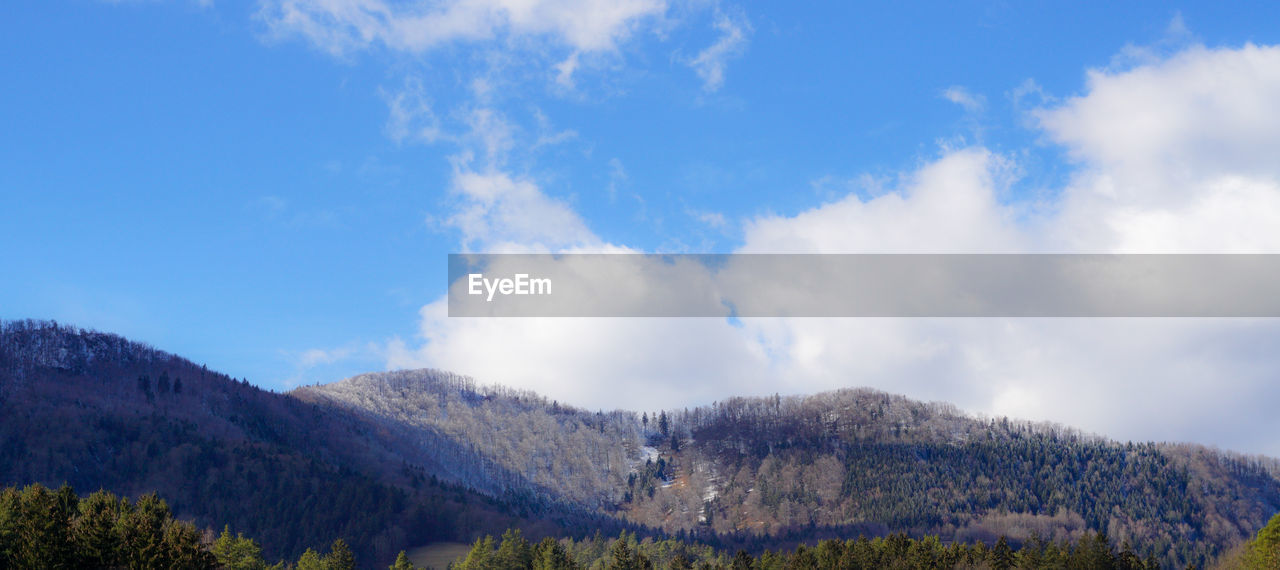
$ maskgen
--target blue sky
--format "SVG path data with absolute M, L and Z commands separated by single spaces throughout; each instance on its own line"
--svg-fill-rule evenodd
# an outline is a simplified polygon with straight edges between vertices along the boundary
M 1120 323 L 1149 341 L 1141 346 L 1096 345 L 1097 330 L 1116 323 L 951 322 L 780 324 L 557 322 L 477 324 L 439 318 L 449 252 L 623 248 L 676 252 L 791 251 L 1274 251 L 1277 180 L 1273 115 L 1234 117 L 1233 112 L 1274 93 L 1276 4 L 963 2 L 801 5 L 700 0 L 629 0 L 600 5 L 574 0 L 456 0 L 419 3 L 378 0 L 146 1 L 53 1 L 8 3 L 0 22 L 0 233 L 0 318 L 49 318 L 127 335 L 275 390 L 398 366 L 438 366 L 536 390 L 592 407 L 690 405 L 737 393 L 803 392 L 864 383 L 919 398 L 955 400 L 968 410 L 1066 422 L 1121 437 L 1191 440 L 1277 454 L 1277 447 L 1220 425 L 1228 401 L 1180 424 L 1145 421 L 1205 402 L 1201 390 L 1224 375 L 1244 376 L 1237 393 L 1267 396 L 1276 363 L 1250 346 L 1278 334 L 1270 323 Z M 1051 405 L 1083 375 L 1110 386 L 1113 371 L 1180 382 L 1131 421 L 1115 420 L 1115 409 L 1084 399 L 1073 414 Z M 1026 376 L 1082 359 L 1108 363 L 1108 368 Z M 1153 123 L 1124 122 L 1150 108 L 1169 113 Z M 614 382 L 650 385 L 642 394 L 600 388 Z M 648 350 L 665 354 L 657 363 L 632 355 Z

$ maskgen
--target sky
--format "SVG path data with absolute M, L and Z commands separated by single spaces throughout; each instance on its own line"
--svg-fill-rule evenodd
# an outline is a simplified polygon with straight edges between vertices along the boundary
M 864 385 L 981 413 L 1060 423 L 1121 439 L 1187 441 L 1279 457 L 1280 322 L 1253 319 L 450 319 L 445 309 L 447 254 L 461 252 L 579 252 L 1280 253 L 1280 7 L 1273 3 L 1062 2 L 752 3 L 706 0 L 443 0 L 9 1 L 0 13 L 0 318 L 40 318 L 123 334 L 278 392 L 376 370 L 433 366 L 535 391 L 581 407 L 649 410 L 700 405 L 734 395 L 799 394 Z

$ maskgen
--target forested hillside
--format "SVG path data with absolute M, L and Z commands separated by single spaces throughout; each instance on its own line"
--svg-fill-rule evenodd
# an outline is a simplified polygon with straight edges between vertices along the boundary
M 1003 535 L 1018 543 L 1035 536 L 1052 541 L 1074 541 L 1095 530 L 1157 556 L 1166 566 L 1200 562 L 1255 532 L 1280 506 L 1276 461 L 1221 453 L 1194 446 L 1118 443 L 1055 426 L 968 418 L 947 405 L 925 404 L 869 390 L 844 390 L 810 397 L 735 399 L 710 407 L 671 414 L 671 436 L 654 438 L 666 456 L 666 478 L 654 490 L 637 493 L 632 519 L 671 528 L 707 525 L 721 534 L 746 529 L 764 534 L 803 535 L 809 528 L 852 526 L 862 530 L 940 535 L 944 540 L 992 542 Z M 700 491 L 700 497 L 681 489 L 682 483 Z
M 1059 426 L 966 416 L 947 404 L 927 404 L 870 390 L 850 389 L 804 397 L 736 398 L 690 410 L 596 413 L 572 409 L 529 393 L 479 385 L 469 379 L 435 370 L 367 374 L 332 384 L 295 390 L 300 399 L 338 404 L 361 412 L 390 429 L 446 434 L 519 486 L 507 492 L 534 492 L 613 512 L 631 521 L 730 548 L 760 549 L 823 537 L 882 536 L 895 532 L 938 536 L 947 541 L 992 543 L 1005 535 L 1016 545 L 1032 538 L 1073 543 L 1091 532 L 1102 532 L 1172 566 L 1201 564 L 1250 536 L 1280 509 L 1277 461 L 1179 444 L 1119 443 Z M 502 482 L 482 476 L 458 482 L 489 489 Z M 430 460 L 447 461 L 437 451 L 421 449 Z
M 342 409 L 321 407 L 286 395 L 264 391 L 181 358 L 117 336 L 43 322 L 11 321 L 0 323 L 0 485 L 69 484 L 79 489 L 104 489 L 133 497 L 154 492 L 168 501 L 176 516 L 215 529 L 227 524 L 259 539 L 267 559 L 298 557 L 305 548 L 344 538 L 362 561 L 388 561 L 402 548 L 435 540 L 470 540 L 482 532 L 498 532 L 513 525 L 549 533 L 609 523 L 542 508 L 537 517 L 528 516 L 535 506 L 439 481 L 433 474 L 439 464 L 411 464 L 394 451 L 422 444 L 444 450 L 451 441 L 413 433 L 413 445 Z
M 945 404 L 926 404 L 862 388 L 815 395 L 736 398 L 689 410 L 593 412 L 444 372 L 425 370 L 369 374 L 282 394 L 268 392 L 164 352 L 112 335 L 42 322 L 0 322 L 0 485 L 62 484 L 135 496 L 154 492 L 167 501 L 176 517 L 215 530 L 226 524 L 259 540 L 266 559 L 296 559 L 309 547 L 344 539 L 361 561 L 386 565 L 401 550 L 438 540 L 466 541 L 518 527 L 533 539 L 636 531 L 643 537 L 665 534 L 725 552 L 791 551 L 823 539 L 933 535 L 944 544 L 995 544 L 1002 536 L 1015 551 L 1028 543 L 1076 545 L 1097 533 L 1165 566 L 1204 564 L 1251 537 L 1280 509 L 1277 461 L 1180 444 L 1119 443 L 1056 426 L 970 417 Z

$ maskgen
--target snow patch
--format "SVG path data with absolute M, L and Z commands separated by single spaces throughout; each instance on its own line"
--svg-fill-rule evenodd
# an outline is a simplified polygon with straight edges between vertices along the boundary
M 657 448 L 649 446 L 642 446 L 639 463 L 643 463 L 647 461 L 655 462 L 659 459 L 660 454 Z

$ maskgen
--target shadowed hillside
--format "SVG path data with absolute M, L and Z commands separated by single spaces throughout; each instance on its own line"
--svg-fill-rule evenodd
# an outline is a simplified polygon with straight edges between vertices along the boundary
M 41 322 L 10 321 L 0 324 L 0 485 L 69 484 L 79 489 L 106 489 L 125 496 L 155 492 L 168 501 L 176 517 L 217 528 L 227 524 L 260 540 L 267 558 L 295 558 L 306 548 L 344 538 L 364 561 L 390 560 L 401 548 L 435 540 L 466 540 L 513 525 L 544 532 L 563 532 L 573 515 L 541 509 L 533 518 L 534 505 L 441 482 L 433 473 L 448 471 L 439 464 L 411 464 L 392 450 L 423 446 L 447 450 L 452 442 L 421 431 L 407 440 L 340 408 L 320 406 L 291 397 L 262 390 L 176 356 L 112 335 Z

